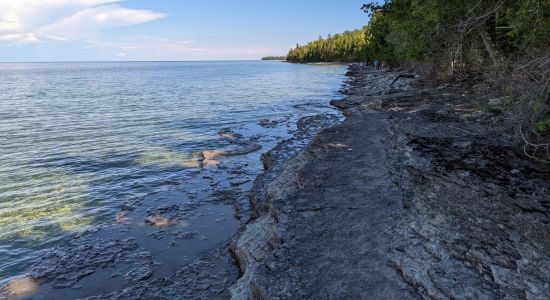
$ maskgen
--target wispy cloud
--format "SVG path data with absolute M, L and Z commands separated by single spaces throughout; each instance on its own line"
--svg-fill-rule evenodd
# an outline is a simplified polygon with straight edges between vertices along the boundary
M 9 34 L 0 34 L 0 41 L 7 42 L 16 42 L 33 43 L 39 41 L 33 33 L 11 33 Z
M 102 42 L 94 40 L 89 40 L 87 45 L 102 51 L 112 52 L 121 58 L 135 60 L 162 60 L 211 59 L 218 59 L 221 57 L 228 59 L 254 58 L 269 55 L 273 53 L 279 53 L 284 50 L 266 47 L 245 46 L 239 47 L 207 46 L 209 47 L 197 45 L 201 43 L 191 40 L 181 39 L 175 38 L 171 39 L 149 36 L 135 36 L 113 42 Z
M 148 10 L 129 9 L 113 4 L 122 0 L 0 0 L 0 42 L 30 43 L 47 40 L 60 41 L 87 39 L 97 35 L 103 29 L 120 26 L 125 26 L 143 23 L 162 18 L 166 15 Z
M 125 0 L 0 0 L 0 47 L 16 49 L 47 49 L 40 53 L 42 60 L 58 60 L 59 54 L 52 49 L 61 49 L 60 53 L 66 53 L 64 48 L 81 49 L 70 52 L 72 56 L 92 54 L 103 59 L 146 60 L 183 60 L 234 59 L 253 58 L 282 52 L 286 49 L 276 49 L 258 46 L 254 43 L 232 43 L 233 37 L 204 37 L 190 39 L 168 33 L 169 37 L 161 36 L 167 32 L 160 31 L 158 35 L 147 36 L 130 34 L 113 36 L 105 34 L 110 28 L 140 24 L 163 18 L 166 14 L 146 9 L 132 9 L 125 7 Z M 29 44 L 39 44 L 28 48 L 21 48 Z M 80 59 L 87 59 L 86 55 Z
M 55 23 L 38 28 L 37 31 L 38 35 L 45 38 L 64 39 L 70 40 L 75 39 L 85 39 L 95 35 L 102 29 L 113 27 L 133 25 L 143 23 L 162 18 L 165 14 L 144 10 L 137 10 L 129 9 L 113 5 L 109 5 L 90 8 L 82 10 L 70 16 L 66 17 Z

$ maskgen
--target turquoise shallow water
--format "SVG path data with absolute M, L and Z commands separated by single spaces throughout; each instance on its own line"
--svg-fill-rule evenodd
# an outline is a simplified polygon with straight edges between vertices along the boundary
M 249 61 L 245 62 L 172 62 L 28 63 L 0 64 L 0 281 L 21 271 L 40 256 L 40 252 L 62 242 L 70 233 L 111 220 L 123 204 L 180 182 L 192 169 L 197 168 L 201 151 L 222 146 L 217 131 L 291 113 L 298 103 L 327 103 L 341 84 L 344 68 L 340 66 L 318 66 Z

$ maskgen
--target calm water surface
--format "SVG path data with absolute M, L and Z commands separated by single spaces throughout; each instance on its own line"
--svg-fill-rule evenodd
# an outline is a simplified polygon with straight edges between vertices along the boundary
M 294 105 L 304 103 L 328 103 L 342 81 L 343 67 L 298 65 L 275 62 L 115 62 L 109 63 L 28 63 L 0 64 L 0 281 L 21 271 L 40 256 L 40 252 L 62 242 L 70 233 L 111 220 L 123 204 L 178 183 L 192 168 L 197 168 L 201 150 L 216 148 L 220 143 L 219 130 L 290 113 Z

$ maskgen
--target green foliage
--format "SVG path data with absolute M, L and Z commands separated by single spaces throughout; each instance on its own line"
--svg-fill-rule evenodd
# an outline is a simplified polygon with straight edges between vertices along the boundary
M 495 33 L 498 43 L 509 52 L 514 52 L 532 47 L 541 49 L 548 46 L 548 37 L 550 34 L 550 5 L 548 0 L 544 1 L 532 0 L 525 0 L 523 1 L 511 2 L 515 5 L 509 5 L 501 9 L 496 17 L 495 24 L 497 29 Z
M 286 60 L 294 62 L 312 62 L 335 61 L 344 62 L 380 59 L 390 62 L 425 61 L 454 71 L 472 68 L 481 68 L 490 65 L 497 66 L 510 65 L 504 61 L 523 56 L 530 51 L 548 51 L 548 37 L 550 33 L 550 0 L 462 0 L 452 1 L 430 0 L 388 0 L 382 5 L 375 2 L 366 4 L 361 8 L 370 15 L 371 19 L 368 25 L 361 29 L 316 40 L 304 46 L 298 45 L 289 52 Z
M 284 56 L 266 56 L 268 57 L 264 57 L 260 60 L 271 60 L 282 61 L 286 60 L 286 57 Z
M 287 61 L 302 63 L 311 62 L 345 62 L 362 61 L 368 59 L 365 49 L 367 42 L 367 37 L 368 27 L 364 27 L 363 29 L 348 31 L 342 34 L 337 34 L 333 36 L 329 35 L 326 39 L 321 37 L 320 38 L 303 46 L 297 45 L 295 48 L 291 49 L 287 55 Z
M 546 119 L 546 120 L 539 122 L 536 124 L 536 128 L 541 132 L 545 132 L 549 130 L 550 130 L 550 119 Z

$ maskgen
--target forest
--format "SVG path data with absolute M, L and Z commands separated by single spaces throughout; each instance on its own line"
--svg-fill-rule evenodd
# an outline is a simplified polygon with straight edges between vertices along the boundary
M 285 61 L 286 59 L 286 57 L 284 56 L 265 56 L 267 57 L 262 57 L 261 60 L 267 61 L 271 60 L 280 61 Z
M 343 34 L 328 35 L 326 39 L 322 37 L 304 46 L 296 45 L 296 47 L 290 50 L 287 56 L 287 61 L 303 63 L 308 62 L 355 62 L 368 60 L 370 56 L 365 52 L 368 50 L 367 41 L 367 35 L 369 31 L 369 26 L 366 26 L 362 29 L 344 32 Z
M 390 0 L 381 5 L 374 3 L 367 3 L 361 8 L 370 15 L 369 24 L 360 29 L 318 39 L 302 46 L 298 45 L 288 52 L 287 61 L 300 63 L 333 61 L 344 62 L 360 62 L 378 59 L 393 63 L 416 61 L 425 61 L 456 70 L 486 65 L 503 66 L 508 62 L 523 58 L 536 56 L 547 52 L 550 29 L 550 0 L 471 0 L 449 1 L 427 0 Z
M 318 62 L 371 62 L 379 59 L 391 67 L 404 66 L 416 71 L 421 67 L 437 80 L 469 80 L 482 82 L 487 86 L 486 91 L 498 92 L 506 97 L 507 117 L 510 128 L 527 147 L 546 153 L 544 161 L 550 162 L 550 60 L 549 47 L 550 25 L 550 0 L 463 0 L 451 1 L 429 0 L 388 0 L 381 4 L 374 2 L 364 4 L 361 9 L 371 17 L 369 23 L 361 29 L 317 39 L 305 45 L 298 45 L 289 51 L 286 61 L 299 63 Z M 526 155 L 536 159 L 533 154 L 526 151 Z

